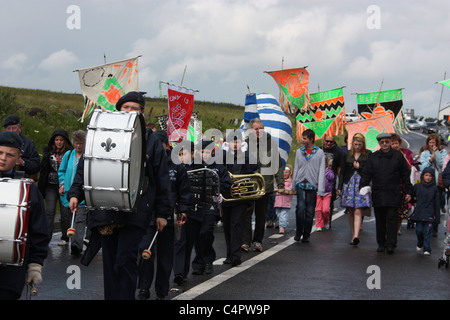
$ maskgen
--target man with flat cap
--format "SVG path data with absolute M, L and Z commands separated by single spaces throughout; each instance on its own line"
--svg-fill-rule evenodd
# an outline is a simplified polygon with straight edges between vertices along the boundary
M 406 188 L 406 201 L 410 201 L 413 186 L 410 181 L 410 173 L 408 165 L 405 158 L 400 151 L 395 150 L 391 148 L 391 134 L 387 133 L 381 133 L 377 137 L 380 149 L 371 155 L 361 173 L 360 190 L 360 194 L 366 194 L 371 188 L 372 196 L 372 204 L 374 208 L 376 223 L 376 237 L 378 245 L 377 252 L 386 252 L 391 255 L 396 247 L 397 239 L 398 209 L 402 204 L 402 182 Z
M 30 178 L 36 181 L 37 179 L 37 175 L 40 169 L 40 156 L 33 142 L 22 134 L 22 124 L 19 117 L 16 115 L 10 115 L 4 120 L 3 125 L 4 131 L 11 131 L 17 133 L 21 137 L 22 141 L 22 147 L 21 145 L 22 152 L 21 156 L 17 162 L 17 170 L 24 172 L 25 177 Z
M 8 300 L 19 299 L 24 288 L 25 282 L 37 285 L 42 281 L 41 271 L 44 261 L 47 256 L 47 249 L 50 238 L 48 232 L 47 221 L 43 199 L 35 184 L 31 184 L 28 202 L 29 204 L 29 217 L 25 258 L 23 266 L 12 266 L 3 264 L 0 260 L 0 300 Z M 15 178 L 15 165 L 21 155 L 22 140 L 15 132 L 4 131 L 0 133 L 0 178 Z M 6 182 L 1 184 L 0 188 L 4 188 L 8 187 Z M 3 209 L 0 206 L 0 216 Z M 0 193 L 5 191 L 0 189 Z
M 97 252 L 102 248 L 104 287 L 104 299 L 109 300 L 135 300 L 138 272 L 137 260 L 140 242 L 154 217 L 157 230 L 162 231 L 166 225 L 168 216 L 173 213 L 173 204 L 167 162 L 165 152 L 161 143 L 152 133 L 148 131 L 145 150 L 146 159 L 145 174 L 147 181 L 136 209 L 131 212 L 127 212 L 111 210 L 91 210 L 89 217 L 89 226 L 91 230 L 90 243 L 81 260 L 82 264 L 88 265 Z M 82 157 L 79 163 L 74 181 L 67 195 L 70 200 L 69 208 L 73 211 L 84 198 L 83 182 L 84 168 L 84 161 Z M 130 92 L 119 99 L 116 105 L 116 110 L 125 112 L 136 111 L 143 113 L 146 101 L 140 92 Z

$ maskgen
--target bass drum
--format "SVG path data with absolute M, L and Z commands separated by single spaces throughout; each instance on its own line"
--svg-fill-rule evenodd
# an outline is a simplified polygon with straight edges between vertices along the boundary
M 131 212 L 134 208 L 143 189 L 145 174 L 144 170 L 145 156 L 145 124 L 143 116 L 138 112 L 117 112 L 94 110 L 87 129 L 84 159 L 84 188 L 86 203 L 89 209 L 112 210 Z

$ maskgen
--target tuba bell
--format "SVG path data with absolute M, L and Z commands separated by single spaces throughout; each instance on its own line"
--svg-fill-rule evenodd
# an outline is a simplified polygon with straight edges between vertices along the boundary
M 258 173 L 250 174 L 235 174 L 229 173 L 232 183 L 230 193 L 231 191 L 231 199 L 223 198 L 223 202 L 227 202 L 245 200 L 257 200 L 265 194 L 265 181 L 262 175 Z

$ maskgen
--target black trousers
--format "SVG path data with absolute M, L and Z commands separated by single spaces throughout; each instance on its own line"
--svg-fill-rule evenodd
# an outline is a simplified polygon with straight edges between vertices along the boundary
M 237 203 L 230 206 L 222 206 L 222 219 L 226 244 L 226 257 L 233 262 L 241 258 L 241 247 L 242 243 L 244 226 L 247 209 L 250 204 L 248 203 Z
M 107 300 L 135 300 L 138 272 L 138 265 L 137 261 L 139 250 L 139 246 L 145 233 L 141 228 L 127 226 L 122 228 L 116 228 L 112 235 L 101 236 L 103 264 L 104 288 L 104 298 Z
M 395 248 L 397 241 L 398 216 L 398 207 L 388 207 L 384 206 L 382 207 L 374 207 L 374 211 L 376 220 L 376 238 L 378 246 L 382 247 L 391 248 Z
M 164 297 L 168 295 L 169 287 L 169 280 L 173 266 L 174 256 L 174 225 L 168 225 L 160 232 L 159 232 L 151 249 L 151 255 L 149 259 L 145 260 L 141 258 L 139 264 L 139 270 L 138 275 L 139 279 L 138 284 L 138 289 L 150 289 L 155 275 L 155 258 L 157 267 L 156 272 L 155 289 L 157 296 Z M 151 226 L 147 232 L 142 243 L 140 252 L 148 248 L 156 232 L 156 226 Z

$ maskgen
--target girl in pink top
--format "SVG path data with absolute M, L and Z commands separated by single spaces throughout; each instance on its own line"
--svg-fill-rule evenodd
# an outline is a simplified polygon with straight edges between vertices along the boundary
M 292 198 L 295 191 L 291 190 L 292 188 L 292 181 L 293 169 L 291 165 L 287 164 L 284 171 L 285 187 L 283 193 L 277 193 L 275 200 L 274 208 L 275 208 L 279 223 L 279 233 L 284 234 L 288 225 L 288 219 L 289 213 L 291 209 Z

